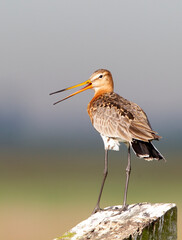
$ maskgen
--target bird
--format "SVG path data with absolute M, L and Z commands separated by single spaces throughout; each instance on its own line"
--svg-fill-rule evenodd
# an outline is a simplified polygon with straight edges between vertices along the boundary
M 54 103 L 54 105 L 74 96 L 75 95 L 80 93 L 89 89 L 93 89 L 95 93 L 94 96 L 89 103 L 87 107 L 87 111 L 93 126 L 100 134 L 103 140 L 105 152 L 104 165 L 104 173 L 102 182 L 97 202 L 95 207 L 93 213 L 103 210 L 100 206 L 100 202 L 104 186 L 108 173 L 108 151 L 110 150 L 119 151 L 120 143 L 124 143 L 127 147 L 128 152 L 127 157 L 128 162 L 126 169 L 126 176 L 124 196 L 123 202 L 121 210 L 122 211 L 127 209 L 127 197 L 128 187 L 131 170 L 131 148 L 138 158 L 142 158 L 149 161 L 154 160 L 166 160 L 163 156 L 152 143 L 153 140 L 159 140 L 161 137 L 152 128 L 145 112 L 135 103 L 126 99 L 114 92 L 114 84 L 112 75 L 110 71 L 105 69 L 99 69 L 92 74 L 88 80 L 79 84 L 54 92 L 50 93 L 50 95 L 56 94 L 68 90 L 85 85 L 83 88 Z

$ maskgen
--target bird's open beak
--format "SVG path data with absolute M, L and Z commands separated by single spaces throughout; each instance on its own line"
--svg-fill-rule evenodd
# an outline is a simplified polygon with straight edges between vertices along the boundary
M 66 88 L 55 92 L 50 93 L 50 95 L 51 95 L 62 92 L 68 90 L 81 86 L 87 84 L 87 85 L 74 93 L 69 95 L 69 96 L 66 97 L 54 103 L 54 105 L 67 99 L 77 94 L 89 89 L 92 89 L 92 82 L 89 80 L 88 80 L 84 82 L 73 86 L 71 87 Z

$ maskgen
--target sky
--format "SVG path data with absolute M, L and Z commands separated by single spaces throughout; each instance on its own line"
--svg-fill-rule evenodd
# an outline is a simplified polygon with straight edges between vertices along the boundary
M 95 1 L 46 0 L 26 1 L 1 0 L 0 5 L 0 80 L 1 84 L 0 95 L 0 106 L 1 142 L 8 143 L 10 139 L 16 139 L 26 135 L 26 139 L 41 135 L 47 137 L 58 135 L 78 136 L 79 133 L 92 138 L 94 134 L 86 109 L 94 93 L 90 90 L 53 107 L 54 102 L 66 96 L 67 92 L 49 97 L 49 93 L 87 80 L 94 71 L 100 68 L 105 68 L 110 70 L 114 78 L 115 92 L 141 106 L 147 114 L 155 131 L 164 133 L 167 128 L 169 132 L 181 132 L 182 113 L 181 108 L 182 99 L 181 88 L 182 64 L 182 2 L 176 0 L 144 1 L 146 0 L 132 1 L 117 0 L 111 1 L 105 0 Z

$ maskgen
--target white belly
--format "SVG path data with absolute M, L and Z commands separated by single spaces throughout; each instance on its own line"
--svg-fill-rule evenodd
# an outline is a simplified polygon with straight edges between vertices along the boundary
M 108 137 L 101 134 L 100 134 L 103 140 L 104 144 L 106 150 L 110 150 L 119 151 L 120 142 L 125 142 L 124 140 L 115 138 Z

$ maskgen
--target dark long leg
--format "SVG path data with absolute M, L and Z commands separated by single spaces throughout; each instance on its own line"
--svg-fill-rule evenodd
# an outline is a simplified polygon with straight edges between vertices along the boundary
M 127 195 L 129 180 L 131 169 L 131 160 L 130 149 L 130 145 L 128 145 L 128 164 L 126 170 L 126 178 L 125 189 L 124 198 L 123 205 L 123 209 L 127 208 L 126 207 Z
M 104 186 L 105 181 L 108 174 L 108 151 L 106 148 L 105 153 L 105 164 L 104 171 L 104 175 L 100 191 L 97 203 L 95 208 L 94 209 L 93 213 L 95 213 L 99 211 L 100 209 L 101 211 L 100 205 L 100 201 Z

